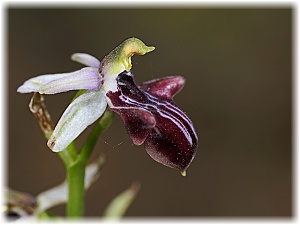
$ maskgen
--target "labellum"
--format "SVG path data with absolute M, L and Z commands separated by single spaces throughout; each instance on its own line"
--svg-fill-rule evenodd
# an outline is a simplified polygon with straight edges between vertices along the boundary
M 135 145 L 139 145 L 144 144 L 146 152 L 156 161 L 168 167 L 179 169 L 184 177 L 185 171 L 192 161 L 196 153 L 198 139 L 192 123 L 186 114 L 176 106 L 172 99 L 175 94 L 181 90 L 185 82 L 184 78 L 180 76 L 172 76 L 160 79 L 149 81 L 137 86 L 134 81 L 133 75 L 131 71 L 128 72 L 124 71 L 117 76 L 117 92 L 109 91 L 105 94 L 110 101 L 110 109 L 120 115 L 125 125 L 127 131 Z

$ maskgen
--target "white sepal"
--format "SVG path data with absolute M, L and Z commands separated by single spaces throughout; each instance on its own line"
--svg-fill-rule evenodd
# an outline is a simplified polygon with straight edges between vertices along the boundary
M 83 89 L 92 90 L 98 89 L 100 85 L 100 76 L 97 69 L 91 67 L 87 67 L 80 70 L 73 72 L 67 73 L 51 74 L 41 75 L 30 79 L 24 82 L 25 83 L 16 90 L 21 93 L 39 92 L 42 94 L 51 94 L 69 91 L 70 90 L 79 90 Z
M 105 93 L 101 87 L 98 91 L 89 91 L 83 94 L 74 100 L 68 107 L 63 114 L 55 128 L 47 144 L 52 151 L 57 152 L 64 150 L 71 142 L 85 130 L 87 126 L 88 126 L 97 120 L 104 112 L 106 108 L 107 104 Z

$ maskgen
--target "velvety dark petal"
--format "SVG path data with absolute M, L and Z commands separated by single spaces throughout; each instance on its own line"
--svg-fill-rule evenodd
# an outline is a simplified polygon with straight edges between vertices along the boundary
M 128 107 L 129 108 L 117 107 L 113 107 L 115 108 L 111 108 L 111 110 L 119 114 L 121 117 L 126 127 L 126 129 L 132 140 L 135 145 L 139 145 L 143 144 L 145 140 L 151 131 L 151 129 L 155 126 L 156 122 L 156 121 L 152 113 L 144 109 L 140 108 Z
M 181 171 L 185 171 L 188 167 L 193 159 L 196 153 L 197 144 L 197 140 L 196 136 L 190 135 L 194 132 L 191 130 L 180 128 L 175 124 L 168 119 L 161 118 L 157 126 L 152 131 L 149 135 L 145 142 L 145 149 L 148 154 L 156 161 L 164 165 L 169 167 L 178 169 Z
M 171 76 L 165 78 L 152 80 L 147 82 L 142 83 L 139 87 L 144 90 L 150 93 L 163 98 L 170 100 L 172 100 L 173 96 L 179 92 L 181 90 L 185 83 L 185 79 L 183 77 L 179 76 Z
M 178 92 L 184 85 L 184 78 L 177 76 L 154 80 L 144 83 L 138 87 L 134 82 L 132 72 L 122 72 L 117 79 L 117 84 L 118 90 L 114 92 L 110 91 L 106 95 L 109 101 L 109 105 L 111 109 L 119 114 L 123 120 L 127 131 L 135 144 L 140 144 L 145 143 L 145 150 L 154 160 L 166 166 L 178 169 L 183 172 L 188 168 L 196 153 L 198 139 L 192 123 L 186 114 L 173 103 L 172 96 Z

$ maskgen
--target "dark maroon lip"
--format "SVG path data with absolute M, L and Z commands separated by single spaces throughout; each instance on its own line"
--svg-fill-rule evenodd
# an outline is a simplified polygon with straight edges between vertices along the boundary
M 120 115 L 125 125 L 127 131 L 134 144 L 139 145 L 144 144 L 146 152 L 156 161 L 166 166 L 179 169 L 181 171 L 185 171 L 192 161 L 195 156 L 197 150 L 198 140 L 197 135 L 193 126 L 192 122 L 189 118 L 173 101 L 173 96 L 181 90 L 186 80 L 180 76 L 172 76 L 145 82 L 138 86 L 135 84 L 132 72 L 128 72 L 124 71 L 118 75 L 117 81 L 118 91 L 114 92 L 109 91 L 106 95 L 112 102 L 111 110 Z

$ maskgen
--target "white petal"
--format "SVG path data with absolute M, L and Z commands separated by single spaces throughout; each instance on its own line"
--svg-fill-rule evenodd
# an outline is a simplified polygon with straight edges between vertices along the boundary
M 42 212 L 54 206 L 64 203 L 66 203 L 68 199 L 68 190 L 67 183 L 66 179 L 63 183 L 48 190 L 39 194 L 36 199 L 37 199 L 38 206 L 37 210 L 37 214 Z M 98 177 L 104 162 L 104 159 L 101 155 L 97 161 L 97 162 L 89 164 L 86 168 L 85 179 L 85 189 L 88 189 L 91 185 Z
M 100 62 L 98 59 L 93 56 L 90 55 L 85 53 L 76 53 L 71 56 L 71 58 L 72 60 L 78 62 L 87 66 L 98 68 L 100 68 L 101 63 Z
M 66 77 L 79 71 L 74 71 L 76 72 L 69 73 L 51 74 L 42 75 L 35 77 L 32 78 L 24 82 L 24 84 L 17 89 L 18 92 L 23 93 L 38 92 L 40 88 L 41 87 L 47 83 L 48 83 L 55 80 Z
M 68 188 L 67 183 L 65 180 L 64 182 L 57 186 L 46 191 L 41 193 L 37 196 L 38 208 L 37 214 L 42 212 L 54 206 L 67 202 L 68 198 Z
M 99 89 L 100 85 L 100 76 L 97 69 L 91 67 L 87 67 L 80 70 L 75 73 L 73 73 L 68 76 L 62 77 L 59 79 L 57 79 L 47 83 L 40 88 L 39 91 L 40 94 L 54 94 L 68 91 L 73 90 L 83 90 L 81 89 L 90 90 L 95 90 Z
M 71 77 L 75 77 L 81 74 L 81 73 L 86 74 L 86 73 L 92 71 L 96 71 L 94 70 L 96 69 L 87 67 L 80 70 L 68 73 L 50 74 L 42 75 L 35 77 L 32 78 L 24 82 L 25 83 L 16 90 L 21 93 L 39 92 L 40 88 L 48 83 L 58 80 L 67 78 L 68 77 L 73 78 Z
M 63 150 L 88 126 L 98 119 L 102 115 L 106 108 L 107 104 L 105 93 L 101 87 L 99 90 L 95 91 L 86 92 L 74 100 L 68 107 L 60 119 L 53 132 L 47 144 L 52 151 L 57 152 Z

